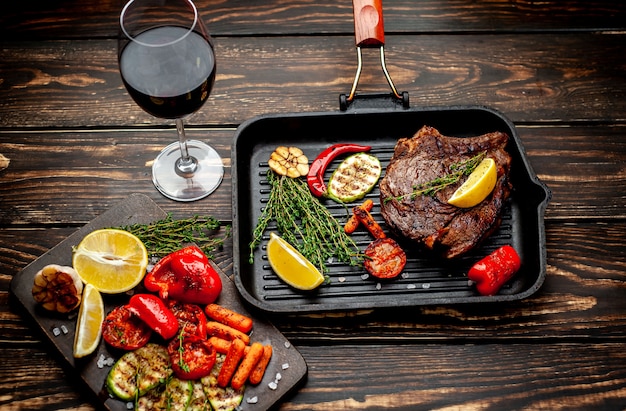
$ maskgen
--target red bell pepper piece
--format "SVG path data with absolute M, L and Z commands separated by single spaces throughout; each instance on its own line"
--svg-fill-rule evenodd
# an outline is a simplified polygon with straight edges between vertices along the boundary
M 520 258 L 514 248 L 508 245 L 504 245 L 476 263 L 471 267 L 468 273 L 468 278 L 476 283 L 477 291 L 482 295 L 495 295 L 503 285 L 512 278 L 514 274 L 518 271 L 521 265 Z
M 219 275 L 210 264 L 205 254 L 196 246 L 189 246 L 168 255 L 161 259 L 147 275 L 144 279 L 144 285 L 149 291 L 158 292 L 163 300 L 171 299 L 185 303 L 208 304 L 216 300 L 222 289 L 222 283 Z
M 179 325 L 176 317 L 160 298 L 151 294 L 135 294 L 130 299 L 127 308 L 149 326 L 153 330 L 166 340 L 173 338 L 177 333 Z
M 177 377 L 186 380 L 194 380 L 199 379 L 210 374 L 216 360 L 217 353 L 214 347 L 207 340 L 203 340 L 195 337 L 187 337 L 179 336 L 179 338 L 174 339 L 169 343 L 167 348 L 173 371 Z
M 365 146 L 349 143 L 351 144 L 347 144 L 336 144 L 329 147 L 322 152 L 311 164 L 307 177 L 307 181 L 310 191 L 317 197 L 322 197 L 327 196 L 327 188 L 324 179 L 325 172 L 329 164 L 339 155 L 347 153 L 355 153 L 369 151 L 372 146 Z
M 178 320 L 180 333 L 182 333 L 184 338 L 189 337 L 195 337 L 203 340 L 207 340 L 207 330 L 206 326 L 207 322 L 207 318 L 201 307 L 195 304 L 182 303 L 174 300 L 169 300 L 167 303 L 168 308 L 170 309 Z

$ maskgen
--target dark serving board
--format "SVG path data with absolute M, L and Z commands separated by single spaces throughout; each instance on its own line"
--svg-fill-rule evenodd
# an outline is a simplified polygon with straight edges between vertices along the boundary
M 496 111 L 483 107 L 440 107 L 399 110 L 364 109 L 345 112 L 313 113 L 262 116 L 248 121 L 238 128 L 232 148 L 234 261 L 234 282 L 246 302 L 265 311 L 286 313 L 463 303 L 479 303 L 518 300 L 529 296 L 540 288 L 546 273 L 546 256 L 544 214 L 551 192 L 537 177 L 526 158 L 526 154 L 513 124 Z M 503 213 L 501 227 L 481 245 L 467 255 L 452 261 L 439 259 L 421 250 L 414 244 L 399 240 L 407 253 L 408 261 L 402 276 L 387 282 L 376 281 L 373 277 L 363 278 L 366 272 L 362 267 L 353 267 L 335 262 L 329 264 L 330 283 L 311 293 L 299 292 L 282 283 L 270 268 L 265 251 L 270 232 L 276 225 L 267 228 L 260 247 L 255 250 L 253 264 L 249 262 L 249 243 L 270 191 L 266 176 L 270 154 L 278 145 L 297 146 L 312 160 L 324 149 L 332 144 L 350 142 L 372 146 L 372 153 L 380 159 L 384 167 L 388 165 L 398 138 L 413 136 L 424 125 L 435 126 L 444 136 L 469 137 L 495 131 L 507 132 L 511 138 L 506 150 L 512 155 L 511 179 L 514 189 Z M 466 273 L 472 264 L 504 244 L 511 244 L 521 256 L 522 267 L 513 280 L 494 296 L 480 296 L 467 280 Z M 373 216 L 388 233 L 380 212 L 379 191 L 377 186 L 367 197 L 374 200 Z M 336 218 L 344 223 L 347 215 L 344 207 L 329 200 L 321 200 Z M 371 235 L 360 228 L 353 236 L 362 251 L 372 240 Z M 344 157 L 339 157 L 328 169 L 325 177 L 327 182 L 332 172 Z
M 31 295 L 31 290 L 35 273 L 46 265 L 53 263 L 71 266 L 72 247 L 78 244 L 87 233 L 99 228 L 123 226 L 136 223 L 145 224 L 165 217 L 166 213 L 162 210 L 149 198 L 140 194 L 135 194 L 98 217 L 26 267 L 14 277 L 11 283 L 11 291 L 29 316 L 70 366 L 78 372 L 81 378 L 100 400 L 103 408 L 109 410 L 127 410 L 126 402 L 111 398 L 103 385 L 111 366 L 98 367 L 98 359 L 102 355 L 116 359 L 123 353 L 111 349 L 102 341 L 95 353 L 83 359 L 75 359 L 72 354 L 76 320 L 76 316 L 55 316 L 38 307 Z M 274 406 L 286 395 L 303 381 L 307 374 L 307 366 L 302 356 L 274 326 L 264 318 L 252 316 L 255 322 L 250 340 L 273 345 L 273 355 L 263 380 L 259 385 L 246 387 L 240 410 L 265 410 Z M 223 290 L 217 302 L 243 314 L 251 315 L 243 306 L 233 282 L 214 265 L 222 278 Z M 106 313 L 129 298 L 127 295 L 117 296 L 103 295 Z M 275 391 L 269 388 L 268 384 L 276 379 L 277 372 L 283 377 L 278 381 Z M 67 334 L 54 335 L 53 330 L 64 326 L 68 330 Z M 247 399 L 257 397 L 257 403 L 248 403 Z M 288 364 L 288 368 L 282 369 L 284 364 Z

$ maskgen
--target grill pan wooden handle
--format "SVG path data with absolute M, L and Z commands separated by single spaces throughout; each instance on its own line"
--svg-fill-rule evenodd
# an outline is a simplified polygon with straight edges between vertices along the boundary
M 378 47 L 383 46 L 385 42 L 384 27 L 382 8 L 382 0 L 353 0 L 353 8 L 356 45 L 356 47 Z

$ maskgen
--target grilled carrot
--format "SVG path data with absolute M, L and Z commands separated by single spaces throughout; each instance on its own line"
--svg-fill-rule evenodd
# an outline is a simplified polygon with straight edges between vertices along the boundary
M 264 352 L 264 348 L 262 344 L 258 342 L 254 342 L 250 347 L 249 351 L 244 357 L 231 380 L 231 387 L 237 390 L 242 387 L 252 372 L 256 365 L 262 357 Z
M 250 384 L 256 385 L 261 382 L 268 364 L 271 358 L 273 350 L 271 345 L 265 345 L 263 348 L 263 354 L 260 360 L 258 361 L 249 377 Z
M 238 339 L 234 339 L 231 343 L 217 378 L 218 385 L 223 388 L 227 386 L 230 382 L 232 377 L 236 370 L 239 363 L 244 355 L 244 352 L 246 344 L 242 341 Z
M 386 238 L 386 235 L 379 224 L 375 221 L 370 213 L 366 210 L 360 206 L 356 206 L 354 210 L 354 214 L 357 218 L 367 229 L 376 239 Z
M 216 336 L 211 336 L 209 339 L 209 343 L 215 348 L 218 353 L 227 354 L 228 351 L 230 347 L 231 343 L 230 341 Z
M 207 335 L 211 336 L 215 336 L 226 340 L 231 341 L 238 339 L 244 342 L 245 345 L 249 344 L 251 338 L 246 334 L 229 326 L 216 321 L 208 321 L 206 325 L 207 331 Z
M 248 333 L 252 328 L 253 322 L 251 318 L 222 306 L 217 304 L 210 304 L 205 307 L 205 312 L 207 316 L 214 320 L 230 326 L 235 329 L 244 333 Z
M 356 215 L 355 216 L 354 211 L 352 215 L 348 220 L 344 226 L 344 230 L 346 234 L 352 234 L 357 229 L 360 222 Z M 373 207 L 373 202 L 371 199 L 367 199 L 359 206 L 361 207 L 369 212 Z

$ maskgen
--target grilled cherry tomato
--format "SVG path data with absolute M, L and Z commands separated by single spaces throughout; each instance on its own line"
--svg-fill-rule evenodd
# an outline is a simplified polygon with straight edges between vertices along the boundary
M 145 345 L 149 340 L 152 334 L 151 328 L 134 314 L 125 306 L 118 306 L 111 311 L 105 318 L 102 325 L 102 336 L 106 343 L 115 348 L 129 351 L 137 349 Z
M 395 277 L 401 273 L 406 263 L 406 255 L 403 249 L 391 238 L 379 238 L 371 243 L 364 252 L 366 256 L 364 263 L 366 270 L 373 276 L 382 279 L 390 279 Z
M 180 336 L 170 341 L 167 348 L 173 371 L 178 378 L 186 380 L 193 380 L 201 378 L 209 374 L 215 364 L 217 352 L 210 342 L 194 337 L 189 337 L 185 338 Z
M 205 254 L 196 246 L 189 246 L 168 255 L 161 259 L 145 277 L 144 284 L 149 291 L 158 292 L 161 298 L 165 300 L 172 299 L 186 303 L 207 304 L 214 302 L 222 291 L 222 284 L 219 275 L 210 264 Z
M 196 336 L 195 337 L 203 340 L 207 338 L 207 332 L 206 327 L 207 319 L 201 307 L 197 305 L 178 302 L 170 299 L 167 304 L 174 315 L 178 320 L 179 326 L 179 333 L 183 333 L 183 338 Z

